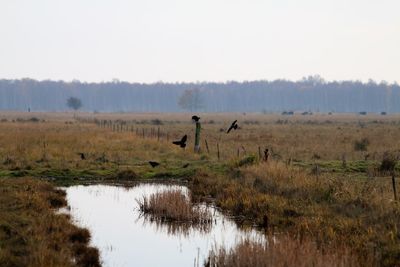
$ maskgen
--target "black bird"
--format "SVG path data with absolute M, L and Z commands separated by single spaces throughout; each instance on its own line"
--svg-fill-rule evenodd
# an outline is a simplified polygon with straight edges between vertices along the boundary
M 196 122 L 198 122 L 200 119 L 201 118 L 195 115 L 193 117 L 192 115 L 192 120 Z
M 86 160 L 85 154 L 83 153 L 78 153 L 76 154 L 80 155 L 81 159 L 82 160 Z
M 158 166 L 161 164 L 159 163 L 154 161 L 150 161 L 148 162 L 153 168 Z
M 176 145 L 178 145 L 182 148 L 185 148 L 186 147 L 187 135 L 184 135 L 180 141 L 173 141 L 172 143 Z
M 187 163 L 182 166 L 183 168 L 187 168 L 189 165 L 189 163 Z
M 237 121 L 236 119 L 231 125 L 227 131 L 228 134 L 232 129 L 234 129 L 236 130 L 238 128 Z

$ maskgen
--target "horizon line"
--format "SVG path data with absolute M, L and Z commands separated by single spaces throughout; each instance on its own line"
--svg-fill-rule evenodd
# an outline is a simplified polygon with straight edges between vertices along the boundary
M 328 80 L 319 75 L 309 75 L 297 80 L 293 79 L 283 78 L 268 79 L 264 78 L 263 79 L 243 80 L 231 80 L 217 81 L 207 80 L 199 81 L 201 80 L 193 81 L 165 81 L 161 80 L 157 81 L 149 82 L 129 81 L 121 80 L 117 78 L 113 78 L 109 80 L 95 81 L 91 81 L 76 79 L 67 80 L 61 79 L 38 79 L 29 77 L 13 78 L 0 78 L 0 80 L 12 81 L 16 81 L 31 80 L 39 82 L 56 82 L 73 83 L 90 84 L 113 83 L 117 83 L 140 84 L 144 85 L 163 84 L 201 84 L 216 83 L 220 84 L 239 83 L 264 82 L 274 82 L 279 81 L 292 82 L 294 83 L 307 81 L 313 81 L 321 83 L 331 83 L 354 82 L 364 84 L 374 83 L 375 84 L 384 84 L 393 86 L 394 85 L 399 85 L 398 81 L 390 82 L 386 80 L 382 80 L 380 81 L 369 78 L 366 81 L 359 79 Z

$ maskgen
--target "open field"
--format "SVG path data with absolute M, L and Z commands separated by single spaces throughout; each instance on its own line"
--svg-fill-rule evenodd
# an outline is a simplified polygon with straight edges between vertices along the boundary
M 170 179 L 187 182 L 192 191 L 193 199 L 211 201 L 228 213 L 235 215 L 239 223 L 245 225 L 256 225 L 269 233 L 287 233 L 299 239 L 306 238 L 316 242 L 317 246 L 343 250 L 352 249 L 358 256 L 358 262 L 365 265 L 395 266 L 400 264 L 400 203 L 394 200 L 391 173 L 379 171 L 383 158 L 390 157 L 396 163 L 400 156 L 400 115 L 331 115 L 325 114 L 288 116 L 268 114 L 200 114 L 202 125 L 202 152 L 198 154 L 193 153 L 194 125 L 190 120 L 191 114 L 125 114 L 53 113 L 4 113 L 0 114 L 0 177 L 30 177 L 47 179 L 57 185 L 123 181 L 138 181 L 148 179 Z M 180 139 L 184 134 L 188 134 L 188 147 L 184 150 L 171 144 L 173 140 Z M 241 128 L 226 135 L 225 130 L 235 118 Z M 263 162 L 263 151 L 266 147 L 271 152 L 267 162 Z M 147 163 L 151 160 L 159 162 L 160 166 L 153 168 Z M 400 185 L 398 177 L 396 183 L 399 192 Z

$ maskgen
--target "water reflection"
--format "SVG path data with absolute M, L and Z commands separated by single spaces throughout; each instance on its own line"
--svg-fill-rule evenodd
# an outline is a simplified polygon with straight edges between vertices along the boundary
M 167 222 L 156 219 L 150 214 L 143 214 L 141 213 L 137 219 L 136 223 L 141 223 L 142 226 L 145 227 L 149 224 L 155 225 L 155 230 L 158 232 L 166 233 L 169 235 L 182 235 L 183 237 L 187 237 L 191 235 L 195 231 L 199 232 L 203 234 L 206 234 L 210 232 L 212 228 L 212 223 L 202 224 L 195 224 L 183 222 Z
M 213 223 L 202 225 L 198 227 L 188 224 L 178 223 L 163 223 L 141 214 L 136 200 L 143 197 L 159 191 L 171 189 L 180 189 L 187 195 L 188 189 L 183 186 L 178 186 L 150 184 L 143 184 L 130 188 L 103 185 L 77 186 L 66 188 L 67 196 L 71 214 L 76 223 L 89 229 L 92 234 L 92 245 L 99 248 L 104 266 L 193 266 L 197 258 L 202 264 L 208 255 L 209 250 L 216 245 L 230 248 L 241 239 L 247 237 L 259 239 L 260 235 L 254 231 L 243 231 L 238 229 L 235 223 L 225 217 L 219 212 L 211 207 L 213 215 Z

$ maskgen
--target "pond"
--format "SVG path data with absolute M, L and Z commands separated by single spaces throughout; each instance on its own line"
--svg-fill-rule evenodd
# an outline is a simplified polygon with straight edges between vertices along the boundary
M 112 186 L 108 185 L 73 186 L 65 188 L 71 216 L 76 224 L 90 230 L 92 237 L 91 244 L 99 249 L 103 266 L 117 267 L 132 266 L 202 266 L 210 250 L 218 246 L 232 247 L 235 243 L 246 237 L 263 241 L 263 236 L 254 230 L 240 230 L 234 222 L 212 207 L 206 207 L 213 213 L 213 223 L 208 229 L 192 227 L 182 227 L 178 225 L 157 223 L 150 220 L 139 211 L 138 200 L 153 193 L 171 189 L 177 189 L 182 190 L 184 194 L 188 194 L 188 188 L 184 186 L 157 184 L 140 184 L 133 187 Z

